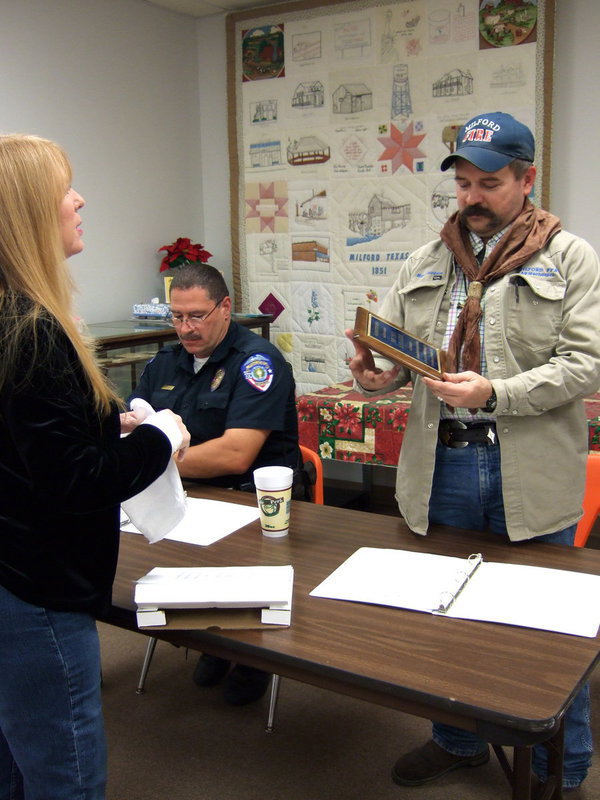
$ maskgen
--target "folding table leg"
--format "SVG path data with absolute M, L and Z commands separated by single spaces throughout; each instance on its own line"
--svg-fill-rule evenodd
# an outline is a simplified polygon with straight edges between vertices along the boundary
M 136 692 L 138 694 L 144 693 L 145 689 L 144 688 L 147 675 L 157 642 L 156 637 L 149 637 L 148 643 Z
M 513 800 L 530 800 L 531 796 L 531 747 L 519 746 L 514 747 L 512 784 L 513 788 L 512 796 Z
M 271 733 L 273 732 L 274 724 L 274 719 L 279 690 L 280 676 L 273 673 L 271 685 L 270 700 L 268 712 L 268 716 L 266 728 L 266 732 Z

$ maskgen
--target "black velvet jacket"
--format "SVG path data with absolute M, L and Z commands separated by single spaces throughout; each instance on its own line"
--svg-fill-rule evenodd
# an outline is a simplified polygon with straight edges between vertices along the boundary
M 106 611 L 116 568 L 119 536 L 119 503 L 145 488 L 165 470 L 172 452 L 167 436 L 151 425 L 140 426 L 126 438 L 120 438 L 119 412 L 116 407 L 102 420 L 95 411 L 89 387 L 69 338 L 51 320 L 40 320 L 37 326 L 38 349 L 34 364 L 32 342 L 24 342 L 14 379 L 0 390 L 0 584 L 26 602 L 56 610 L 85 611 L 97 615 Z M 0 359 L 2 355 L 2 323 L 0 319 Z

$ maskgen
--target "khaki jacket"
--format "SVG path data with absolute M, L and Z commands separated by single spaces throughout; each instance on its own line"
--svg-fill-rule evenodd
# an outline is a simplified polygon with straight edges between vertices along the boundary
M 496 415 L 501 457 L 502 482 L 508 534 L 513 542 L 564 529 L 581 518 L 588 444 L 588 427 L 582 398 L 596 392 L 600 385 L 600 262 L 589 243 L 562 230 L 538 254 L 519 269 L 490 284 L 484 294 L 484 344 L 489 376 L 498 399 Z M 450 293 L 454 276 L 452 255 L 439 239 L 416 250 L 403 265 L 379 312 L 383 317 L 440 348 L 447 323 Z M 439 419 L 439 404 L 418 377 L 413 375 L 414 393 L 397 472 L 396 496 L 402 516 L 415 533 L 426 534 Z M 405 369 L 394 384 L 396 388 L 411 380 L 411 373 Z

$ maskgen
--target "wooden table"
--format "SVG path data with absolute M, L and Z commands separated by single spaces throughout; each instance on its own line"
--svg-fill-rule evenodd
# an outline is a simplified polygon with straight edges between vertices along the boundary
M 495 537 L 438 526 L 425 538 L 411 533 L 400 518 L 294 501 L 289 537 L 278 539 L 263 538 L 257 521 L 207 548 L 166 541 L 150 546 L 142 536 L 122 533 L 112 612 L 104 621 L 136 631 L 133 597 L 134 582 L 154 566 L 294 565 L 295 575 L 292 625 L 284 630 L 151 632 L 160 639 L 227 658 L 417 716 L 452 724 L 477 733 L 492 743 L 513 786 L 513 800 L 529 800 L 531 744 L 552 739 L 550 762 L 558 783 L 551 798 L 562 798 L 562 717 L 571 700 L 588 679 L 600 657 L 600 638 L 592 639 L 503 625 L 452 619 L 399 609 L 309 597 L 309 592 L 360 546 L 389 547 L 463 557 L 480 551 L 486 560 L 557 568 L 600 574 L 600 551 L 540 544 L 507 545 Z M 254 504 L 253 495 L 206 487 L 188 493 L 243 504 Z M 501 745 L 514 747 L 513 769 L 509 767 Z

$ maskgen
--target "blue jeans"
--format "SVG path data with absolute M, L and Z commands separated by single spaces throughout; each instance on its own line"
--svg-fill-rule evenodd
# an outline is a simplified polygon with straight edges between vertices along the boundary
M 101 706 L 99 642 L 94 618 L 84 613 L 51 611 L 22 601 L 0 585 L 0 800 L 102 800 L 105 796 L 106 768 L 106 750 Z
M 454 449 L 438 444 L 429 513 L 429 522 L 507 535 L 501 484 L 500 461 L 500 450 L 499 446 L 475 445 Z M 563 784 L 565 788 L 579 785 L 587 775 L 593 750 L 590 722 L 590 703 L 589 686 L 586 685 L 576 696 L 565 715 L 564 737 L 564 765 Z M 436 743 L 455 755 L 467 756 L 481 753 L 488 744 L 474 734 L 448 725 L 433 723 L 433 738 Z M 533 748 L 533 769 L 541 780 L 545 780 L 548 773 L 546 747 L 536 744 Z M 573 545 L 576 525 L 560 531 L 536 537 L 536 541 Z

